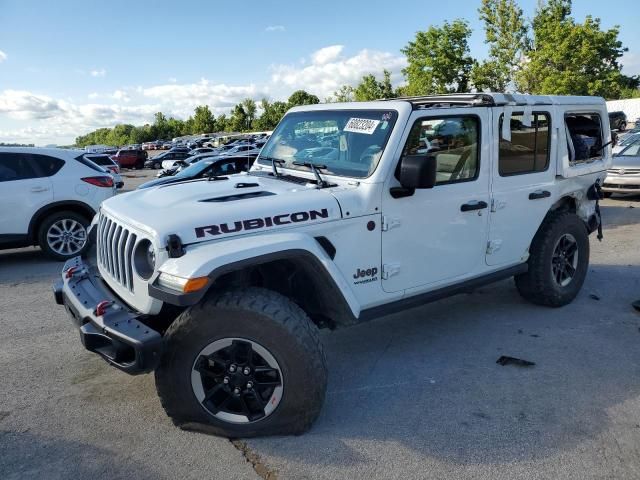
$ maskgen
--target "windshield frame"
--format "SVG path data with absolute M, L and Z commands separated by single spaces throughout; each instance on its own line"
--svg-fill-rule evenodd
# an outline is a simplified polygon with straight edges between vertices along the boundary
M 384 108 L 377 106 L 374 108 L 334 108 L 294 111 L 286 114 L 273 131 L 269 138 L 260 149 L 260 153 L 253 164 L 258 165 L 262 168 L 271 168 L 271 155 L 262 156 L 273 140 L 274 143 L 281 126 L 287 117 L 295 116 L 312 115 L 322 113 L 336 113 L 334 114 L 348 113 L 353 117 L 354 113 L 361 112 L 374 113 L 382 115 L 387 113 L 391 113 L 392 117 L 389 121 L 389 129 L 385 139 L 380 148 L 380 154 L 373 168 L 371 168 L 367 175 L 360 176 L 340 174 L 328 169 L 319 171 L 323 177 L 334 177 L 350 179 L 354 179 L 360 181 L 369 178 L 374 175 L 382 161 L 389 143 L 397 124 L 400 114 L 397 108 Z M 293 165 L 293 161 L 289 162 L 285 160 L 285 164 L 278 164 L 278 169 L 313 174 L 312 170 L 307 167 Z M 308 161 L 321 165 L 320 161 L 315 163 L 311 157 Z

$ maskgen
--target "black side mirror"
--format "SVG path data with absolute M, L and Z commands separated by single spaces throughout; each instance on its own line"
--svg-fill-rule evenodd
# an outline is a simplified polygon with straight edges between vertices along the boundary
M 401 158 L 399 169 L 399 179 L 401 186 L 392 188 L 390 192 L 393 198 L 399 198 L 413 195 L 416 189 L 420 189 L 433 188 L 436 183 L 436 177 L 437 161 L 435 155 L 407 155 Z

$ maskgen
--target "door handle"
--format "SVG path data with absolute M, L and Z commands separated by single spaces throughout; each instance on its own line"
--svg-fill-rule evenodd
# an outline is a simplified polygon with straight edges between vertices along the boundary
M 473 201 L 475 202 L 470 202 L 462 205 L 459 209 L 463 212 L 478 210 L 484 209 L 488 207 L 488 204 L 484 201 Z
M 548 191 L 544 190 L 539 190 L 529 194 L 528 198 L 531 200 L 546 198 L 550 197 L 551 195 L 552 194 Z
M 49 190 L 49 188 L 45 187 L 32 187 L 30 191 L 34 193 L 38 193 L 45 192 Z

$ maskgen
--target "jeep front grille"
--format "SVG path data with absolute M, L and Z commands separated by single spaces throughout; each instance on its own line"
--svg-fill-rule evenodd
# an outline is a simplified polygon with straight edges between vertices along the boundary
M 133 278 L 133 252 L 137 238 L 136 234 L 114 220 L 100 213 L 97 229 L 97 253 L 98 261 L 103 268 L 116 281 L 131 292 L 133 292 L 134 285 Z

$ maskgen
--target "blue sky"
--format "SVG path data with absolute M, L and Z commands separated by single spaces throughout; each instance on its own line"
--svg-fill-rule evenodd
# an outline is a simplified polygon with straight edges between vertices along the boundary
M 322 2 L 284 1 L 160 1 L 0 0 L 0 141 L 69 144 L 76 136 L 98 127 L 124 122 L 143 124 L 158 110 L 184 118 L 196 105 L 206 103 L 219 115 L 244 97 L 282 99 L 299 87 L 324 98 L 345 82 L 355 84 L 363 74 L 392 70 L 396 84 L 402 81 L 400 71 L 405 62 L 399 50 L 413 37 L 416 31 L 459 17 L 468 20 L 474 31 L 470 45 L 473 56 L 481 58 L 486 54 L 483 29 L 477 18 L 478 0 L 428 2 L 413 0 L 356 2 L 327 0 Z M 589 14 L 601 18 L 605 29 L 619 23 L 623 42 L 630 50 L 624 61 L 626 74 L 640 74 L 640 10 L 632 0 L 605 2 L 594 0 L 575 0 L 573 14 L 579 21 Z M 532 16 L 538 0 L 519 0 L 528 18 Z

